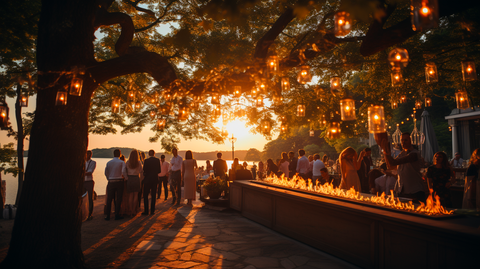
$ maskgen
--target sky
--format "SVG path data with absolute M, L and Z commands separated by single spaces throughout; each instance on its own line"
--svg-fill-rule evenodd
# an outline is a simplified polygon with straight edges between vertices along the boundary
M 120 134 L 121 129 L 117 128 L 117 134 L 99 135 L 89 134 L 89 149 L 99 148 L 126 147 L 139 149 L 144 151 L 152 149 L 158 152 L 163 151 L 160 142 L 154 143 L 149 143 L 149 137 L 154 136 L 148 125 L 142 132 L 123 135 Z M 232 132 L 237 139 L 235 143 L 235 150 L 247 150 L 251 148 L 255 148 L 262 151 L 264 146 L 268 141 L 261 134 L 253 134 L 249 132 L 249 128 L 245 127 L 245 123 L 241 121 L 236 120 L 225 126 L 230 135 Z M 179 145 L 179 150 L 191 150 L 195 152 L 227 151 L 232 149 L 232 144 L 227 140 L 222 144 L 216 144 L 208 141 L 200 140 L 182 140 Z M 14 107 L 15 98 L 7 98 L 7 103 L 10 109 L 9 115 L 10 121 L 16 131 L 16 125 Z M 17 144 L 13 137 L 8 137 L 5 130 L 0 133 L 0 145 L 12 142 Z M 35 108 L 35 96 L 29 97 L 29 107 L 23 108 L 22 112 L 33 112 Z M 25 141 L 25 150 L 28 150 L 29 145 L 28 141 Z M 217 122 L 216 126 L 221 128 L 222 124 Z M 275 139 L 278 134 L 272 137 Z

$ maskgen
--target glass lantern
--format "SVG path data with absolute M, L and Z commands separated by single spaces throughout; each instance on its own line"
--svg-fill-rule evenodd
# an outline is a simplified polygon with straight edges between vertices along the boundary
M 288 125 L 285 123 L 281 123 L 280 128 L 280 132 L 282 133 L 286 133 L 288 129 Z
M 241 89 L 243 88 L 240 86 L 233 86 L 234 96 L 238 98 L 239 97 L 240 97 L 242 93 Z
M 297 116 L 300 117 L 305 117 L 305 105 L 298 105 L 297 108 Z
M 28 99 L 29 99 L 27 95 L 22 94 L 21 96 L 20 94 L 20 100 L 19 100 L 21 108 L 22 107 L 28 107 Z
M 403 76 L 400 69 L 395 69 L 397 70 L 392 70 L 391 77 L 392 87 L 404 85 L 402 84 L 404 83 Z
M 263 100 L 263 96 L 259 95 L 258 97 L 257 95 L 256 102 L 256 107 L 263 107 L 264 103 Z
M 337 76 L 335 76 L 331 78 L 330 82 L 330 86 L 331 90 L 340 90 L 341 88 L 341 78 Z
M 183 108 L 182 106 L 180 110 L 179 108 L 178 116 L 178 120 L 181 121 L 186 121 L 188 119 L 190 112 L 190 111 L 189 107 L 183 106 Z
M 271 126 L 270 121 L 266 120 L 262 120 L 261 126 L 262 130 L 262 133 L 265 134 L 269 134 L 271 130 Z
M 398 103 L 396 101 L 392 101 L 391 105 L 392 107 L 392 109 L 397 109 L 398 107 Z
M 340 100 L 341 120 L 344 121 L 351 121 L 356 119 L 355 104 L 355 100 L 352 98 L 348 96 Z
M 219 93 L 214 92 L 213 94 L 212 92 L 211 99 L 211 104 L 218 105 L 220 104 L 220 97 L 221 97 Z
M 412 145 L 416 145 L 419 146 L 423 145 L 425 140 L 425 136 L 422 132 L 418 131 L 417 127 L 416 126 L 416 121 L 414 124 L 414 129 L 411 134 L 410 137 L 411 137 L 411 141 Z
M 324 113 L 320 118 L 319 121 L 321 127 L 325 127 L 327 125 L 326 116 Z
M 81 96 L 81 94 L 83 83 L 83 79 L 77 77 L 73 77 L 72 82 L 71 80 L 70 91 L 70 95 Z
M 405 67 L 408 65 L 409 59 L 408 51 L 406 49 L 400 48 L 396 48 L 392 50 L 391 50 L 388 55 L 388 60 L 392 66 L 392 67 L 396 69 L 400 68 Z
M 422 105 L 421 101 L 417 100 L 415 103 L 415 108 L 418 109 L 422 109 Z
M 164 118 L 160 118 L 158 119 L 157 120 L 157 125 L 156 123 L 157 129 L 157 130 L 162 131 L 163 131 L 166 125 L 166 119 Z
M 431 83 L 438 82 L 438 77 L 437 68 L 434 62 L 427 62 L 425 68 L 425 73 L 426 81 L 427 83 Z
M 213 113 L 214 111 L 214 117 L 220 117 L 222 113 L 221 112 L 221 107 L 218 105 L 217 104 L 214 108 Z
M 392 135 L 392 139 L 394 143 L 394 144 L 398 145 L 396 144 L 401 144 L 401 137 L 402 133 L 399 127 L 399 124 L 397 124 L 397 127 L 395 131 Z
M 282 77 L 281 82 L 281 90 L 284 92 L 286 92 L 290 90 L 290 82 L 289 77 Z
M 127 102 L 130 103 L 134 102 L 135 100 L 135 92 L 133 91 L 128 91 L 127 94 Z
M 312 77 L 312 75 L 310 71 L 310 66 L 308 65 L 303 65 L 300 67 L 300 71 L 297 76 L 297 81 L 302 84 L 305 84 L 311 81 Z
M 457 108 L 460 109 L 466 109 L 470 107 L 468 97 L 466 90 L 459 90 L 455 93 Z
M 315 135 L 315 133 L 313 129 L 312 128 L 309 132 L 309 136 L 312 137 L 316 136 Z
M 4 102 L 0 104 L 0 128 L 4 129 L 5 128 L 8 126 L 8 118 L 9 110 L 7 104 Z
M 407 98 L 406 95 L 401 95 L 400 98 L 400 103 L 402 103 L 402 104 L 407 102 Z
M 257 86 L 258 90 L 257 88 L 257 93 L 266 93 L 268 88 L 268 83 L 266 79 L 262 78 L 262 79 L 258 81 Z
M 279 72 L 280 64 L 279 65 L 279 60 L 278 56 L 272 56 L 274 55 L 267 57 L 267 69 L 269 74 L 275 74 Z
M 438 27 L 439 21 L 438 8 L 438 4 L 437 0 L 411 0 L 411 13 L 412 29 L 415 31 L 422 31 Z
M 336 121 L 330 123 L 329 129 L 327 133 L 327 137 L 330 139 L 335 139 L 340 138 L 341 131 L 340 124 L 339 122 L 334 122 Z
M 475 62 L 471 60 L 465 60 L 461 62 L 462 66 L 462 70 L 463 80 L 466 81 L 472 81 L 477 80 L 477 75 L 475 66 Z
M 65 91 L 58 91 L 56 97 L 56 105 L 59 106 L 66 105 L 67 103 L 67 97 L 68 93 Z
M 427 97 L 425 99 L 425 107 L 431 107 L 432 106 L 432 102 L 431 98 Z
M 135 111 L 137 111 L 141 109 L 141 102 L 136 102 L 134 105 Z
M 334 32 L 335 36 L 339 37 L 340 36 L 344 36 L 348 34 L 351 30 L 352 24 L 352 20 L 349 13 L 344 11 L 340 11 L 335 14 L 334 19 L 335 22 L 334 27 Z
M 368 131 L 371 133 L 381 133 L 386 132 L 385 118 L 384 113 L 384 106 L 380 106 L 376 105 L 378 106 L 372 106 L 368 107 Z
M 250 97 L 256 97 L 258 93 L 258 91 L 256 87 L 252 87 L 250 95 L 252 96 Z
M 118 113 L 120 109 L 121 99 L 119 97 L 115 97 L 114 99 L 113 97 L 112 104 L 112 112 L 114 113 Z
M 283 97 L 280 95 L 276 95 L 276 94 L 272 96 L 272 100 L 274 105 L 277 106 L 282 105 L 283 101 Z
M 153 119 L 154 119 L 156 115 L 156 112 L 153 110 L 149 112 L 149 114 L 152 120 Z

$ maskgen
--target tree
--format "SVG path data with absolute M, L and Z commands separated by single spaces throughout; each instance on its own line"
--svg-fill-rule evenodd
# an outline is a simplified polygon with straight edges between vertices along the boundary
M 244 161 L 250 161 L 257 162 L 262 160 L 262 154 L 259 150 L 254 148 L 250 148 L 247 152 L 244 159 L 246 160 Z
M 356 87 L 348 86 L 358 96 L 366 96 L 357 123 L 343 123 L 347 137 L 363 132 L 367 106 L 393 90 L 387 86 L 388 79 L 373 83 L 379 77 L 389 77 L 384 61 L 384 50 L 395 44 L 415 45 L 412 52 L 428 45 L 433 49 L 435 36 L 426 31 L 420 35 L 412 31 L 409 22 L 407 1 L 399 1 L 397 5 L 367 0 L 347 2 L 305 1 L 208 1 L 150 1 L 76 0 L 68 1 L 42 1 L 35 59 L 38 67 L 37 108 L 31 132 L 29 159 L 8 255 L 2 264 L 2 268 L 83 268 L 84 264 L 80 243 L 79 203 L 83 190 L 84 158 L 88 143 L 88 132 L 106 133 L 115 131 L 116 124 L 123 128 L 121 132 L 135 132 L 156 121 L 147 112 L 160 112 L 161 119 L 166 119 L 166 128 L 156 128 L 152 141 L 159 139 L 167 150 L 182 137 L 221 141 L 227 136 L 214 128 L 211 115 L 214 108 L 201 98 L 223 93 L 226 102 L 221 107 L 229 112 L 248 119 L 254 130 L 269 136 L 259 125 L 265 120 L 279 127 L 274 115 L 284 115 L 292 131 L 266 147 L 269 153 L 275 143 L 289 145 L 291 151 L 314 142 L 297 141 L 295 132 L 307 132 L 322 113 L 337 115 L 340 94 L 324 92 L 324 100 L 317 99 L 312 86 L 293 83 L 293 90 L 283 93 L 284 103 L 262 108 L 243 103 L 231 93 L 232 86 L 241 86 L 243 97 L 250 100 L 256 97 L 250 89 L 265 79 L 266 86 L 278 88 L 280 75 L 265 74 L 265 59 L 275 51 L 287 76 L 294 82 L 295 72 L 290 69 L 308 61 L 322 84 L 326 85 L 330 75 L 339 73 L 346 81 L 360 73 L 361 83 Z M 340 38 L 334 36 L 331 25 L 333 11 L 344 7 L 360 18 L 374 14 L 376 20 L 354 24 L 355 36 Z M 439 1 L 444 5 L 442 17 L 461 12 L 462 16 L 444 17 L 448 31 L 457 30 L 462 22 L 474 18 L 478 10 L 466 10 L 477 5 L 477 1 Z M 74 75 L 83 78 L 82 96 L 69 96 L 67 106 L 54 106 L 56 93 L 69 87 Z M 113 96 L 128 101 L 127 91 L 135 91 L 134 97 L 144 100 L 151 96 L 157 99 L 138 111 L 135 102 L 123 102 L 122 109 L 126 114 L 111 113 L 110 105 Z M 476 30 L 451 34 L 453 43 L 463 33 L 466 37 L 466 47 L 472 57 L 478 58 Z M 158 25 L 175 21 L 173 32 L 162 36 L 155 31 Z M 294 117 L 297 105 L 305 102 L 309 114 L 303 118 Z M 445 68 L 453 65 L 459 49 L 437 53 L 449 56 Z M 194 111 L 186 123 L 177 118 L 187 104 Z M 95 41 L 95 31 L 101 27 L 108 38 Z M 278 96 L 278 90 L 261 92 L 268 100 Z M 405 76 L 415 77 L 422 64 L 418 64 L 418 69 L 410 69 Z M 372 70 L 362 70 L 362 66 L 369 66 Z M 456 80 L 459 72 L 451 72 Z

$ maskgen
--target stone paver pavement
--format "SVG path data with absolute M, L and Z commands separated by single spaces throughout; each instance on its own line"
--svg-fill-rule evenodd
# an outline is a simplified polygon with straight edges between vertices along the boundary
M 205 268 L 243 268 L 247 269 L 266 268 L 297 269 L 321 268 L 325 269 L 332 268 L 357 268 L 357 267 L 270 230 L 241 216 L 238 212 L 230 211 L 221 211 L 203 208 L 198 203 L 194 208 L 185 206 L 178 208 L 177 212 L 188 220 L 186 225 L 158 231 L 138 244 L 134 253 L 120 268 L 190 268 L 194 269 Z

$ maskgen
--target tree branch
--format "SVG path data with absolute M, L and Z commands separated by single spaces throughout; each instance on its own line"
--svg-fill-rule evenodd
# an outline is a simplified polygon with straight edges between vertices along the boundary
M 115 49 L 118 55 L 121 56 L 126 54 L 133 39 L 134 31 L 134 27 L 132 19 L 126 14 L 118 12 L 112 13 L 107 12 L 105 8 L 99 8 L 97 12 L 95 19 L 94 26 L 95 30 L 102 26 L 112 25 L 116 24 L 120 24 L 121 28 L 121 34 L 115 45 Z
M 173 3 L 177 1 L 178 0 L 171 0 L 166 6 L 164 10 L 162 15 L 158 18 L 154 22 L 147 26 L 142 28 L 136 29 L 135 28 L 135 32 L 139 32 L 147 30 L 153 27 L 162 21 L 162 18 L 165 17 L 169 8 Z
M 139 11 L 143 12 L 153 17 L 155 17 L 155 13 L 152 11 L 138 6 L 138 2 L 139 4 L 140 0 L 138 0 L 134 2 L 126 0 L 123 1 L 123 2 L 128 4 L 135 8 L 138 12 Z
M 168 85 L 177 78 L 175 71 L 166 58 L 154 52 L 140 51 L 142 52 L 127 54 L 123 56 L 102 62 L 100 62 L 92 67 L 88 67 L 88 71 L 96 83 L 101 84 L 111 79 L 116 77 L 134 73 L 148 73 L 156 80 L 159 85 L 164 86 Z

